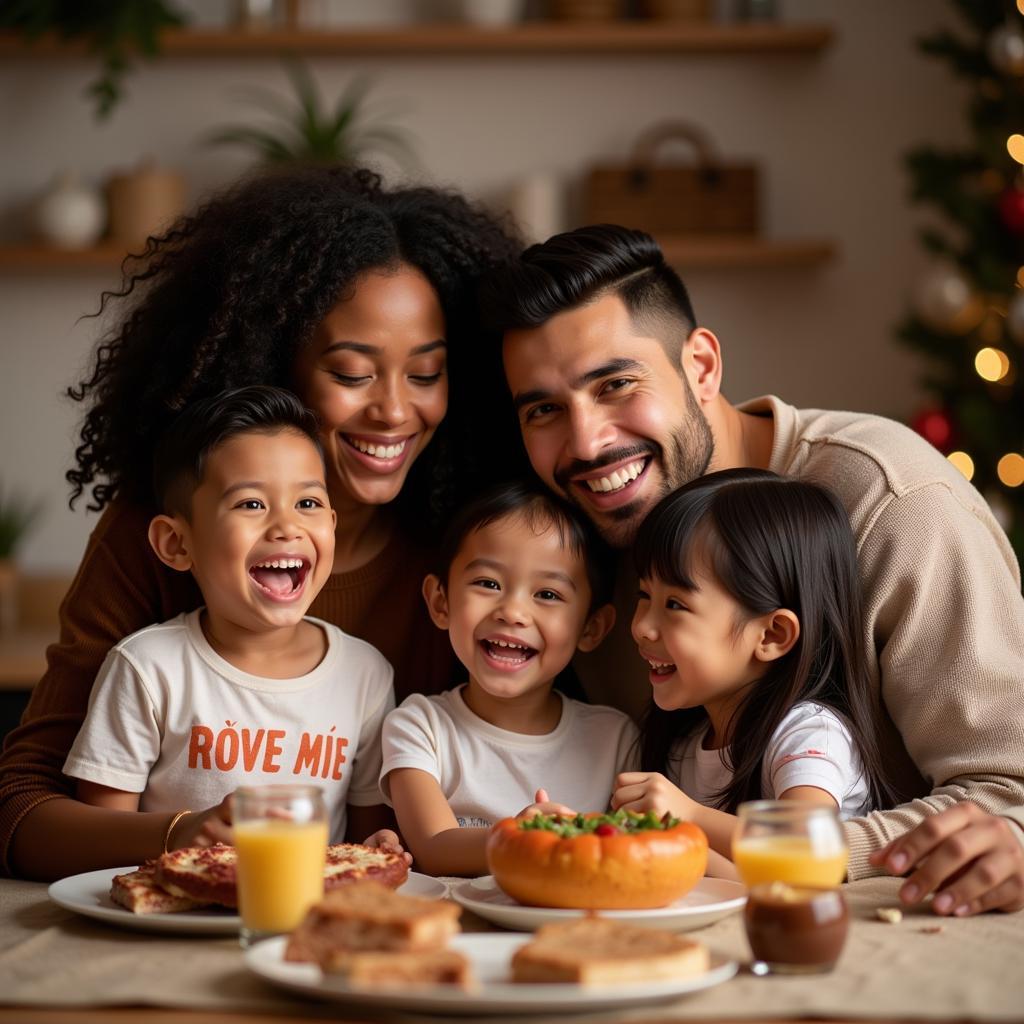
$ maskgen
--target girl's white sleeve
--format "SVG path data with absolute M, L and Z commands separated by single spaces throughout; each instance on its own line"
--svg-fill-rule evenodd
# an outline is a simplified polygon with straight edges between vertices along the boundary
M 801 704 L 788 713 L 773 736 L 764 758 L 764 789 L 766 798 L 777 798 L 790 789 L 800 786 L 816 787 L 829 793 L 841 809 L 848 793 L 856 787 L 861 775 L 860 761 L 849 730 L 835 712 L 817 705 Z

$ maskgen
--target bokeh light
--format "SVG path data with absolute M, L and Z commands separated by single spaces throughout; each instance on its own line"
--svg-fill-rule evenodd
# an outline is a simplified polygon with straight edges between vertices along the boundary
M 950 453 L 947 457 L 949 462 L 953 464 L 956 469 L 958 469 L 967 480 L 972 480 L 975 470 L 974 461 L 968 453 L 959 450 Z
M 991 382 L 998 382 L 1006 376 L 1010 368 L 1010 362 L 1008 356 L 1002 350 L 990 347 L 980 349 L 975 358 L 975 370 L 985 380 Z
M 1011 157 L 1019 163 L 1024 164 L 1024 135 L 1016 133 L 1009 137 L 1007 141 L 1007 149 Z
M 1001 458 L 997 465 L 997 474 L 1001 483 L 1008 487 L 1015 488 L 1024 484 L 1024 455 L 1017 453 L 1008 453 Z

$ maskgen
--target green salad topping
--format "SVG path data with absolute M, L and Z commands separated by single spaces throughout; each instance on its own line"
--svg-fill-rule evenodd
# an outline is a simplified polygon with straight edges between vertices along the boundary
M 518 827 L 525 831 L 543 831 L 554 832 L 562 838 L 569 838 L 589 834 L 605 835 L 628 834 L 645 831 L 670 829 L 679 824 L 681 819 L 676 818 L 667 812 L 660 817 L 651 811 L 643 813 L 625 810 L 599 815 L 578 814 L 574 816 L 539 814 L 520 820 Z

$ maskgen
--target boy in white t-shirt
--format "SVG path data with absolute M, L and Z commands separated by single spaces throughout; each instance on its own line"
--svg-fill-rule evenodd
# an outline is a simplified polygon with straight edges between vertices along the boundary
M 470 676 L 464 685 L 437 696 L 413 695 L 387 717 L 384 725 L 381 788 L 395 810 L 404 840 L 421 870 L 434 874 L 477 875 L 486 873 L 485 843 L 490 826 L 500 818 L 537 809 L 562 812 L 607 810 L 615 774 L 630 766 L 638 734 L 627 716 L 611 708 L 586 705 L 554 690 L 555 678 L 567 667 L 576 649 L 594 650 L 614 623 L 608 558 L 601 558 L 600 542 L 574 510 L 547 493 L 520 483 L 497 488 L 466 508 L 449 529 L 438 559 L 439 572 L 424 581 L 424 595 L 436 626 L 449 631 L 453 648 Z
M 154 489 L 165 511 L 150 522 L 149 541 L 162 562 L 176 570 L 193 572 L 206 606 L 133 634 L 112 648 L 93 687 L 87 716 L 64 765 L 65 774 L 78 779 L 77 799 L 114 810 L 169 812 L 165 849 L 230 841 L 230 795 L 240 784 L 320 783 L 328 808 L 332 842 L 371 835 L 368 844 L 399 848 L 378 788 L 381 724 L 394 703 L 391 666 L 375 648 L 329 624 L 303 616 L 333 569 L 335 515 L 329 503 L 315 417 L 291 393 L 271 387 L 246 387 L 189 406 L 171 426 L 155 453 Z M 107 837 L 103 853 L 114 864 L 127 863 L 115 836 Z

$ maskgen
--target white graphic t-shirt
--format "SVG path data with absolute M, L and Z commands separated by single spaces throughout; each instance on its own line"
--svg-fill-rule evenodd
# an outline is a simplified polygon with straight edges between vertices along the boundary
M 202 810 L 216 804 L 240 785 L 315 783 L 321 785 L 330 816 L 332 843 L 344 838 L 347 802 L 361 807 L 382 802 L 378 784 L 381 761 L 380 734 L 384 717 L 394 706 L 391 666 L 374 647 L 321 620 L 307 618 L 325 632 L 328 652 L 310 673 L 294 679 L 273 679 L 251 675 L 233 666 L 214 651 L 201 630 L 198 610 L 134 633 L 111 649 L 92 690 L 87 716 L 64 765 L 65 775 L 141 795 L 140 811 Z
M 461 827 L 487 827 L 533 803 L 537 788 L 546 788 L 551 800 L 581 812 L 607 810 L 616 773 L 630 770 L 637 730 L 627 715 L 609 707 L 586 705 L 562 696 L 562 714 L 554 731 L 543 735 L 525 735 L 496 727 L 478 717 L 464 703 L 461 687 L 435 696 L 412 695 L 386 718 L 383 734 L 382 794 L 390 802 L 387 774 L 398 768 L 417 768 L 435 777 Z

